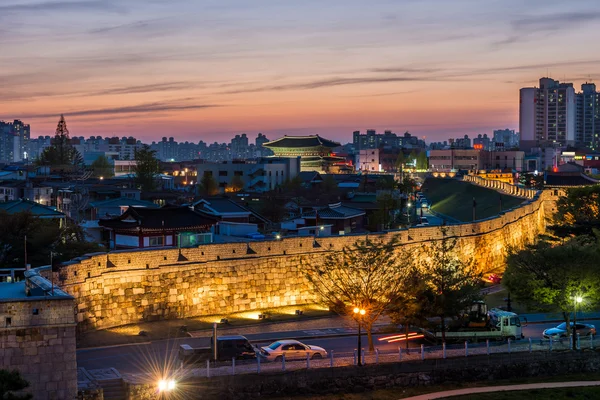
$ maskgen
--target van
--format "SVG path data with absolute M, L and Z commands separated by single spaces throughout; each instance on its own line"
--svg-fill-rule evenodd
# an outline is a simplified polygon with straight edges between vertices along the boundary
M 233 358 L 240 359 L 252 359 L 256 358 L 257 349 L 250 343 L 246 337 L 239 335 L 234 335 L 230 336 L 222 336 L 217 338 L 217 357 L 218 361 L 229 361 Z M 211 343 L 210 347 L 194 348 L 185 344 L 180 345 L 179 352 L 179 359 L 183 365 L 189 365 L 201 363 L 214 359 L 214 353 L 213 340 L 211 337 Z

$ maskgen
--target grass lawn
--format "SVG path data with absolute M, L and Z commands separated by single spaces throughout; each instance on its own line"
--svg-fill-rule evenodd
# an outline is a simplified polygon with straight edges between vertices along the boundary
M 507 210 L 516 206 L 522 203 L 524 199 L 499 193 L 494 190 L 452 179 L 427 178 L 422 187 L 422 191 L 431 205 L 432 210 L 456 219 L 463 222 L 468 222 L 472 221 L 473 213 L 473 198 L 475 198 L 477 204 L 476 209 L 476 218 L 479 219 L 489 218 L 498 214 L 500 210 L 500 197 L 502 200 L 502 210 Z
M 289 396 L 273 398 L 275 400 L 393 400 L 399 400 L 405 398 L 429 393 L 473 387 L 479 387 L 524 384 L 540 382 L 559 382 L 600 380 L 600 373 L 582 373 L 558 376 L 535 378 L 527 378 L 474 382 L 452 383 L 423 387 L 416 387 L 384 389 L 359 393 L 331 394 L 332 395 Z M 469 396 L 461 396 L 447 398 L 454 400 L 458 399 L 463 400 L 519 400 L 550 399 L 554 400 L 573 399 L 595 399 L 600 398 L 600 387 L 593 388 L 573 388 L 523 391 L 522 393 L 528 393 L 527 397 L 517 397 L 521 392 L 517 391 L 513 392 L 492 393 L 489 395 L 505 396 L 503 397 L 476 397 L 486 395 L 480 394 Z M 569 397 L 570 393 L 580 397 Z M 597 390 L 594 392 L 586 392 L 586 390 Z M 582 397 L 584 393 L 586 397 Z
M 565 388 L 539 389 L 507 392 L 484 393 L 464 396 L 460 396 L 461 400 L 530 400 L 534 399 L 571 400 L 577 400 L 600 399 L 600 387 L 595 387 Z M 457 396 L 446 399 L 458 399 L 459 397 Z
M 246 326 L 257 326 L 273 322 L 290 322 L 334 315 L 330 312 L 317 305 L 296 306 L 284 307 L 261 311 L 269 314 L 269 318 L 265 320 L 258 320 L 259 311 L 238 313 L 226 315 L 216 315 L 182 319 L 165 320 L 153 322 L 143 322 L 102 330 L 87 332 L 77 336 L 77 348 L 105 346 L 139 343 L 157 340 L 187 337 L 187 331 L 211 330 L 214 322 L 219 322 L 223 317 L 228 319 L 227 328 Z M 295 315 L 295 309 L 302 309 L 304 313 L 300 316 Z M 146 333 L 140 336 L 141 331 Z M 185 330 L 180 328 L 186 326 Z

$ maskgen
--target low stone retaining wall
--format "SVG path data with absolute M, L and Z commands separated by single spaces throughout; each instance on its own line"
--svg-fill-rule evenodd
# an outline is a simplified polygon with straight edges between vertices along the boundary
M 324 370 L 308 369 L 295 371 L 266 374 L 242 375 L 192 379 L 182 382 L 179 387 L 180 395 L 185 398 L 192 396 L 199 399 L 254 399 L 281 396 L 346 393 L 355 393 L 384 388 L 425 386 L 450 382 L 469 382 L 519 378 L 551 376 L 585 372 L 600 372 L 600 352 L 593 350 L 577 352 L 566 351 L 549 353 L 504 354 L 442 360 L 427 360 L 420 362 L 343 367 Z M 145 400 L 158 398 L 156 388 L 151 384 L 141 385 L 130 384 L 129 400 Z

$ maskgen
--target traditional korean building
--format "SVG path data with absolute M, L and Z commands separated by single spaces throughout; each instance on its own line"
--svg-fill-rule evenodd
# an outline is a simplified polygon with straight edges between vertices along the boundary
M 301 163 L 301 171 L 308 171 L 329 172 L 335 168 L 336 164 L 341 164 L 345 165 L 345 158 L 337 156 L 331 151 L 340 145 L 339 143 L 323 138 L 317 135 L 310 136 L 286 136 L 263 144 L 263 146 L 273 151 L 275 157 L 284 157 L 291 158 L 300 157 Z
M 176 247 L 192 247 L 204 243 L 212 242 L 211 228 L 218 223 L 217 219 L 210 216 L 201 214 L 187 207 L 171 206 L 166 206 L 156 209 L 141 207 L 130 207 L 121 215 L 115 218 L 99 220 L 99 224 L 107 231 L 110 238 L 110 247 L 119 249 L 136 248 L 161 247 L 169 246 Z

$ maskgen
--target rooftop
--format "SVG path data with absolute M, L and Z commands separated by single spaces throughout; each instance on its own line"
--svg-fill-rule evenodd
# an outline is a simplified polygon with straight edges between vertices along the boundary
M 20 199 L 12 201 L 4 202 L 0 202 L 0 210 L 4 210 L 10 214 L 27 211 L 32 213 L 34 215 L 43 218 L 63 218 L 66 216 L 62 213 L 57 211 L 50 207 L 45 206 L 35 202 L 27 200 Z
M 303 136 L 287 136 L 287 135 L 282 138 L 277 139 L 263 144 L 264 147 L 271 148 L 294 148 L 317 147 L 323 146 L 324 147 L 334 148 L 340 146 L 340 143 L 335 142 L 321 137 L 317 135 Z
M 196 210 L 205 212 L 211 214 L 218 215 L 236 213 L 241 213 L 250 214 L 251 212 L 228 198 L 222 197 L 211 197 L 202 199 L 194 203 L 193 205 Z
M 25 281 L 18 282 L 11 283 L 7 282 L 0 282 L 0 299 L 10 299 L 25 298 L 27 297 L 25 287 Z
M 137 230 L 138 227 L 145 230 L 195 230 L 199 229 L 204 230 L 208 230 L 212 225 L 216 224 L 217 220 L 209 216 L 201 214 L 187 207 L 171 206 L 166 206 L 158 209 L 142 207 L 134 207 L 130 206 L 121 216 L 110 219 L 101 219 L 98 225 L 108 228 L 118 230 Z

